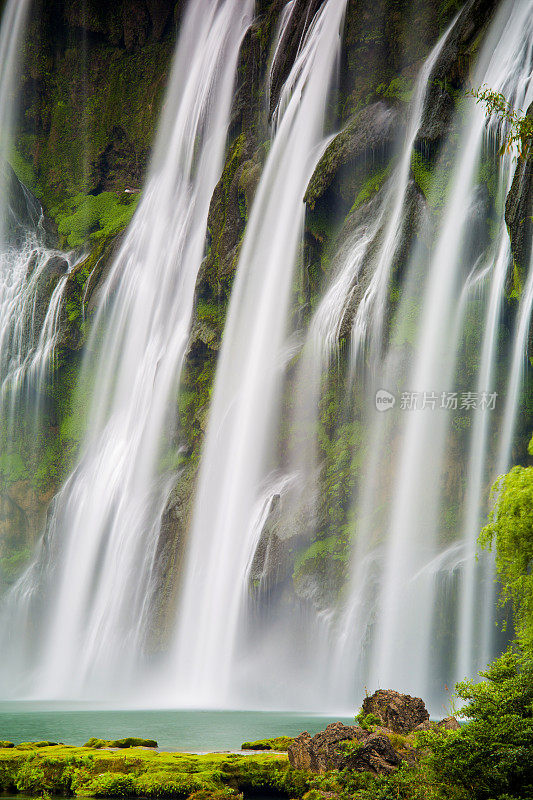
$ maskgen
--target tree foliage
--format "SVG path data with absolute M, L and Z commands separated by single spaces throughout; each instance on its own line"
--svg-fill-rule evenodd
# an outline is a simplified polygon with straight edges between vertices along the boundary
M 494 550 L 497 570 L 502 586 L 502 598 L 512 600 L 516 631 L 528 648 L 533 652 L 533 467 L 514 466 L 508 474 L 499 478 L 492 489 L 492 496 L 495 502 L 488 523 L 482 531 L 480 537 L 480 544 Z M 529 451 L 533 456 L 533 437 L 529 445 Z

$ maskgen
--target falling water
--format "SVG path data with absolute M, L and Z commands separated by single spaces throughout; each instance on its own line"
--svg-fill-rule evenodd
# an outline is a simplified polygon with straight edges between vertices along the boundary
M 475 542 L 486 504 L 489 461 L 487 423 L 496 427 L 494 412 L 480 408 L 469 437 L 462 547 L 442 535 L 446 508 L 443 490 L 448 470 L 450 413 L 432 408 L 431 401 L 425 410 L 408 411 L 400 408 L 384 413 L 372 412 L 369 439 L 370 458 L 357 495 L 354 556 L 350 596 L 339 639 L 343 678 L 353 683 L 353 669 L 345 664 L 351 656 L 358 672 L 357 686 L 392 686 L 421 694 L 440 706 L 446 681 L 451 685 L 456 675 L 453 663 L 439 661 L 441 644 L 437 608 L 448 608 L 450 614 L 445 624 L 465 675 L 481 667 L 489 653 L 471 645 L 473 619 L 494 614 L 492 607 L 481 609 L 474 601 L 474 587 L 480 578 L 475 569 Z M 480 301 L 485 308 L 477 383 L 468 388 L 481 394 L 492 392 L 497 333 L 509 260 L 508 236 L 503 218 L 504 198 L 512 179 L 512 158 L 507 157 L 498 174 L 498 233 L 492 246 L 475 239 L 475 221 L 479 212 L 476 194 L 477 172 L 485 141 L 486 119 L 482 110 L 471 101 L 458 122 L 459 146 L 453 156 L 454 165 L 434 234 L 432 220 L 422 222 L 420 241 L 434 238 L 425 278 L 424 249 L 420 243 L 413 249 L 390 342 L 382 366 L 366 390 L 370 405 L 378 388 L 397 390 L 398 405 L 401 391 L 437 396 L 458 390 L 458 357 L 480 284 L 486 283 Z M 496 19 L 479 58 L 473 83 L 504 91 L 520 86 L 513 99 L 520 108 L 531 90 L 531 34 L 527 3 L 505 5 Z M 460 572 L 456 585 L 459 619 L 440 593 L 441 581 Z M 411 357 L 400 345 L 413 307 L 421 307 L 414 332 L 415 342 Z M 353 360 L 359 359 L 361 337 L 357 317 L 372 332 L 376 325 L 371 314 L 360 307 L 356 319 Z M 388 493 L 392 500 L 387 516 L 383 511 L 383 498 Z M 454 148 L 453 138 L 444 150 L 449 161 Z
M 18 106 L 19 80 L 26 23 L 31 3 L 27 0 L 12 0 L 5 5 L 0 32 L 0 446 L 3 468 L 7 467 L 8 480 L 11 473 L 9 464 L 20 465 L 16 475 L 30 475 L 44 447 L 44 396 L 50 385 L 50 367 L 58 337 L 59 312 L 68 274 L 74 263 L 72 257 L 47 248 L 42 210 L 38 202 L 19 181 L 10 165 L 13 136 L 19 112 Z M 32 545 L 36 532 L 14 518 L 12 528 L 21 544 Z M 8 486 L 5 497 L 10 498 Z M 20 455 L 21 450 L 24 454 L 24 463 Z
M 458 648 L 458 678 L 473 674 L 490 660 L 493 650 L 490 636 L 482 636 L 493 616 L 494 600 L 493 582 L 486 577 L 482 582 L 485 590 L 476 602 L 476 585 L 480 583 L 479 567 L 476 563 L 476 545 L 486 506 L 486 484 L 488 478 L 494 479 L 509 467 L 509 452 L 519 399 L 516 384 L 520 369 L 512 362 L 507 389 L 508 396 L 505 409 L 500 448 L 501 454 L 496 463 L 498 472 L 494 473 L 490 464 L 487 474 L 488 442 L 492 413 L 485 407 L 475 418 L 470 447 L 467 490 L 462 537 L 465 549 L 465 561 L 461 599 Z M 528 107 L 533 99 L 533 20 L 526 5 L 516 10 L 517 17 L 511 17 L 508 23 L 510 41 L 497 65 L 498 75 L 487 75 L 487 81 L 494 81 L 490 85 L 510 99 L 513 109 L 518 112 Z M 492 280 L 485 321 L 477 390 L 479 395 L 494 383 L 498 326 L 511 256 L 505 221 L 502 217 L 498 236 L 499 248 L 494 263 Z M 526 329 L 531 315 L 530 283 L 533 279 L 529 277 L 524 291 L 514 343 L 520 366 L 526 351 Z M 507 151 L 502 160 L 500 177 L 500 207 L 504 209 L 505 199 L 511 187 L 516 153 Z M 481 619 L 480 636 L 474 631 L 476 619 Z M 487 569 L 487 556 L 482 564 Z
M 141 202 L 102 289 L 84 373 L 96 376 L 86 435 L 79 463 L 54 501 L 51 520 L 35 564 L 14 589 L 6 605 L 16 616 L 4 625 L 8 633 L 31 614 L 27 605 L 35 602 L 42 643 L 34 675 L 25 662 L 16 669 L 25 691 L 38 691 L 40 696 L 76 696 L 93 691 L 99 696 L 123 686 L 140 659 L 145 628 L 149 621 L 149 588 L 162 510 L 169 490 L 169 479 L 158 478 L 158 461 L 165 438 L 172 442 L 172 400 L 177 388 L 190 326 L 196 278 L 204 251 L 209 203 L 222 168 L 237 61 L 242 40 L 252 18 L 253 0 L 195 0 L 189 4 L 182 26 L 148 179 Z
M 257 546 L 258 526 L 253 524 L 257 497 L 272 462 L 271 438 L 277 419 L 283 361 L 282 350 L 293 275 L 303 224 L 305 190 L 324 147 L 323 134 L 327 99 L 339 48 L 345 0 L 329 0 L 318 11 L 309 28 L 282 91 L 274 115 L 274 135 L 246 231 L 232 295 L 215 384 L 192 527 L 191 544 L 186 565 L 186 579 L 180 606 L 176 644 L 178 701 L 202 705 L 228 703 L 233 657 L 247 583 L 247 570 Z
M 302 347 L 288 335 L 294 277 L 300 261 L 306 187 L 325 148 L 325 120 L 338 57 L 346 0 L 326 0 L 310 21 L 273 113 L 270 149 L 245 232 L 219 360 L 170 655 L 157 673 L 145 669 L 145 640 L 152 622 L 157 548 L 162 513 L 176 475 L 162 467 L 176 451 L 175 401 L 191 323 L 195 286 L 204 251 L 209 204 L 222 169 L 239 49 L 252 18 L 253 0 L 190 0 L 183 22 L 144 196 L 101 289 L 80 383 L 94 386 L 78 464 L 51 505 L 48 524 L 34 561 L 5 599 L 0 617 L 1 681 L 16 696 L 131 698 L 132 687 L 163 674 L 165 702 L 199 707 L 264 702 L 260 681 L 270 684 L 271 705 L 305 703 L 307 707 L 350 706 L 363 689 L 386 685 L 421 694 L 440 712 L 446 683 L 473 673 L 492 657 L 493 585 L 490 558 L 476 564 L 476 538 L 485 515 L 490 482 L 510 465 L 533 302 L 533 262 L 526 277 L 514 322 L 510 364 L 502 366 L 503 310 L 511 254 L 503 203 L 513 180 L 514 155 L 495 156 L 493 140 L 505 135 L 472 99 L 458 103 L 452 129 L 440 149 L 425 202 L 413 182 L 413 161 L 427 155 L 420 140 L 434 71 L 456 21 L 441 38 L 419 71 L 402 136 L 382 189 L 359 213 L 357 229 L 342 243 Z M 39 208 L 26 193 L 28 222 L 17 223 L 0 184 L 2 223 L 0 242 L 0 418 L 9 438 L 14 436 L 15 412 L 28 400 L 35 419 L 57 341 L 60 304 L 73 260 L 44 247 Z M 263 536 L 287 498 L 306 511 L 290 566 L 319 531 L 316 518 L 321 485 L 317 432 L 325 383 L 343 358 L 349 361 L 336 433 L 342 437 L 344 421 L 358 422 L 362 431 L 351 452 L 354 489 L 349 513 L 351 565 L 345 586 L 335 599 L 309 595 L 258 608 L 270 590 L 265 568 L 277 540 Z M 533 20 L 528 0 L 505 0 L 485 37 L 471 82 L 505 93 L 516 110 L 532 101 Z M 11 102 L 28 2 L 8 2 L 0 34 L 0 129 L 9 131 L 16 113 Z M 439 408 L 441 396 L 471 390 L 486 398 L 503 386 L 507 394 L 496 409 L 486 405 L 469 415 L 459 407 Z M 280 455 L 283 391 L 296 385 L 294 436 Z M 269 73 L 271 82 L 297 2 L 289 0 L 282 12 Z M 480 170 L 490 162 L 496 177 L 492 201 L 480 193 Z M 434 397 L 423 410 L 403 408 L 403 392 Z M 379 413 L 373 403 L 381 388 L 396 396 L 396 408 Z M 244 666 L 254 677 L 251 702 L 238 683 Z M 52 286 L 44 313 L 39 300 L 44 283 Z M 345 352 L 337 346 L 347 326 L 352 326 Z M 260 613 L 270 620 L 248 636 Z M 285 694 L 277 693 L 281 662 Z

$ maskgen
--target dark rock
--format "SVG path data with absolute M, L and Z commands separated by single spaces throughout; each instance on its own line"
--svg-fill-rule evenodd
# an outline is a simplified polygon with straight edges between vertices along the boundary
M 131 0 L 123 10 L 123 27 L 124 43 L 127 50 L 131 50 L 142 47 L 148 39 L 151 25 L 150 18 L 147 8 L 142 0 Z
M 506 200 L 505 217 L 510 236 L 513 259 L 522 277 L 526 276 L 531 256 L 531 246 L 533 235 L 533 150 L 531 142 L 518 159 L 512 184 Z M 527 116 L 533 116 L 533 104 L 531 104 L 527 112 Z
M 128 138 L 126 133 L 122 127 L 116 125 L 112 128 L 109 138 L 108 144 L 98 156 L 94 165 L 92 178 L 94 185 L 93 193 L 97 194 L 106 191 L 130 188 L 141 184 L 148 157 L 148 152 L 139 150 L 135 146 Z
M 448 132 L 455 109 L 455 103 L 452 90 L 462 89 L 468 77 L 470 62 L 475 55 L 481 34 L 490 21 L 493 14 L 498 6 L 498 0 L 469 0 L 461 12 L 440 53 L 429 82 L 430 90 L 426 99 L 424 116 L 419 131 L 419 138 L 431 142 L 440 139 Z
M 292 11 L 291 16 L 279 45 L 277 56 L 272 68 L 270 103 L 270 114 L 275 110 L 281 90 L 293 64 L 299 48 L 307 30 L 319 8 L 325 0 L 296 0 L 296 4 Z
M 358 772 L 369 771 L 375 774 L 388 774 L 397 768 L 401 763 L 403 756 L 395 750 L 385 731 L 379 731 L 370 733 L 358 726 L 346 726 L 338 721 L 327 726 L 325 730 L 312 737 L 307 731 L 299 735 L 288 747 L 289 762 L 294 768 L 319 773 L 335 769 L 341 770 L 347 768 Z
M 318 164 L 309 184 L 305 197 L 306 204 L 312 209 L 318 200 L 330 186 L 342 168 L 349 164 L 352 168 L 356 161 L 371 152 L 387 146 L 394 140 L 398 133 L 398 112 L 384 102 L 380 101 L 354 114 L 342 131 L 330 143 Z
M 347 726 L 340 722 L 328 724 L 325 730 L 312 737 L 308 732 L 303 732 L 289 745 L 288 752 L 289 762 L 293 768 L 321 773 L 331 769 L 342 769 L 345 762 L 346 757 L 339 745 L 344 742 L 361 742 L 369 736 L 368 732 L 357 726 Z
M 375 774 L 388 774 L 395 770 L 400 764 L 402 759 L 393 747 L 389 738 L 384 733 L 372 733 L 361 743 L 360 747 L 356 748 L 345 756 L 344 762 L 344 766 L 352 770 L 360 772 L 364 771 L 368 771 Z
M 362 706 L 363 714 L 372 714 L 379 718 L 385 727 L 397 733 L 405 734 L 411 732 L 419 725 L 429 719 L 429 714 L 422 699 L 399 693 L 393 690 L 377 690 L 373 695 L 364 699 Z
M 414 728 L 414 732 L 424 732 L 429 731 L 435 728 L 436 727 L 436 723 L 429 720 L 426 720 L 418 725 Z

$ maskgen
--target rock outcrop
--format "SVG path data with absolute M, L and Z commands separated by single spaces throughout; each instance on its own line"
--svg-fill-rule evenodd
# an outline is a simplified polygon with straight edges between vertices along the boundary
M 396 733 L 405 734 L 412 732 L 416 727 L 430 719 L 423 699 L 399 693 L 392 690 L 379 690 L 363 701 L 362 710 L 364 714 L 372 714 L 380 720 L 383 726 Z
M 513 261 L 519 271 L 521 279 L 526 275 L 531 255 L 531 243 L 533 228 L 533 143 L 529 142 L 518 159 L 511 187 L 506 199 L 505 218 L 509 232 Z M 533 102 L 529 107 L 527 113 L 527 117 L 533 117 Z
M 367 736 L 367 738 L 362 742 L 360 747 L 355 748 L 346 754 L 344 761 L 344 767 L 359 772 L 367 771 L 376 774 L 388 774 L 397 769 L 402 760 L 402 756 L 393 746 L 388 736 L 383 733 L 376 732 Z
M 377 774 L 388 774 L 398 767 L 402 760 L 402 755 L 393 746 L 386 732 L 382 731 L 370 732 L 359 726 L 347 726 L 340 722 L 336 722 L 327 726 L 325 730 L 312 737 L 307 731 L 295 738 L 288 748 L 289 762 L 294 768 L 322 774 L 333 769 L 341 770 L 346 768 L 359 772 L 367 771 Z
M 330 770 L 348 769 L 358 772 L 370 772 L 374 774 L 389 774 L 399 767 L 403 760 L 413 765 L 417 762 L 416 739 L 409 734 L 435 729 L 450 731 L 458 730 L 460 726 L 456 718 L 451 716 L 437 722 L 430 722 L 428 712 L 422 699 L 404 695 L 392 690 L 378 690 L 372 696 L 365 698 L 362 707 L 363 716 L 372 715 L 383 723 L 383 727 L 368 725 L 368 720 L 363 720 L 362 725 L 347 726 L 340 722 L 331 723 L 323 730 L 312 737 L 306 730 L 291 742 L 288 748 L 289 761 L 292 767 L 309 772 L 324 773 Z
M 346 758 L 344 751 L 339 745 L 350 742 L 361 742 L 370 735 L 363 728 L 356 726 L 347 726 L 340 722 L 328 724 L 325 730 L 318 733 L 313 737 L 306 731 L 296 737 L 288 749 L 289 762 L 294 768 L 313 772 L 322 773 L 332 769 L 342 769 Z

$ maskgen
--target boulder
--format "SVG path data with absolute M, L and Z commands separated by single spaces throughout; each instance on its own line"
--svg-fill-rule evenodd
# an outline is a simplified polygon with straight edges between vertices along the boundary
M 360 772 L 368 771 L 374 774 L 388 774 L 397 768 L 405 756 L 394 748 L 386 731 L 381 730 L 369 732 L 358 726 L 347 726 L 337 721 L 327 726 L 325 730 L 312 737 L 306 731 L 294 739 L 288 749 L 289 762 L 293 768 L 318 773 L 324 773 L 329 770 L 341 770 L 346 768 Z
M 347 726 L 340 722 L 328 724 L 325 730 L 318 733 L 313 737 L 306 731 L 301 734 L 289 745 L 288 752 L 289 761 L 292 767 L 313 772 L 322 773 L 332 769 L 341 769 L 345 766 L 346 756 L 339 744 L 351 741 L 360 742 L 369 737 L 369 733 L 359 726 Z
M 461 728 L 460 724 L 455 716 L 449 716 L 437 723 L 437 728 L 442 729 L 449 731 L 456 731 Z
M 429 714 L 422 699 L 399 693 L 393 690 L 378 690 L 371 696 L 365 698 L 361 707 L 364 714 L 373 714 L 380 720 L 384 727 L 401 734 L 407 734 L 429 719 Z
M 360 772 L 367 771 L 376 774 L 388 774 L 396 769 L 400 764 L 402 759 L 399 753 L 394 749 L 388 736 L 382 733 L 372 733 L 361 744 L 359 748 L 355 748 L 345 756 L 344 762 L 344 766 L 352 770 Z

